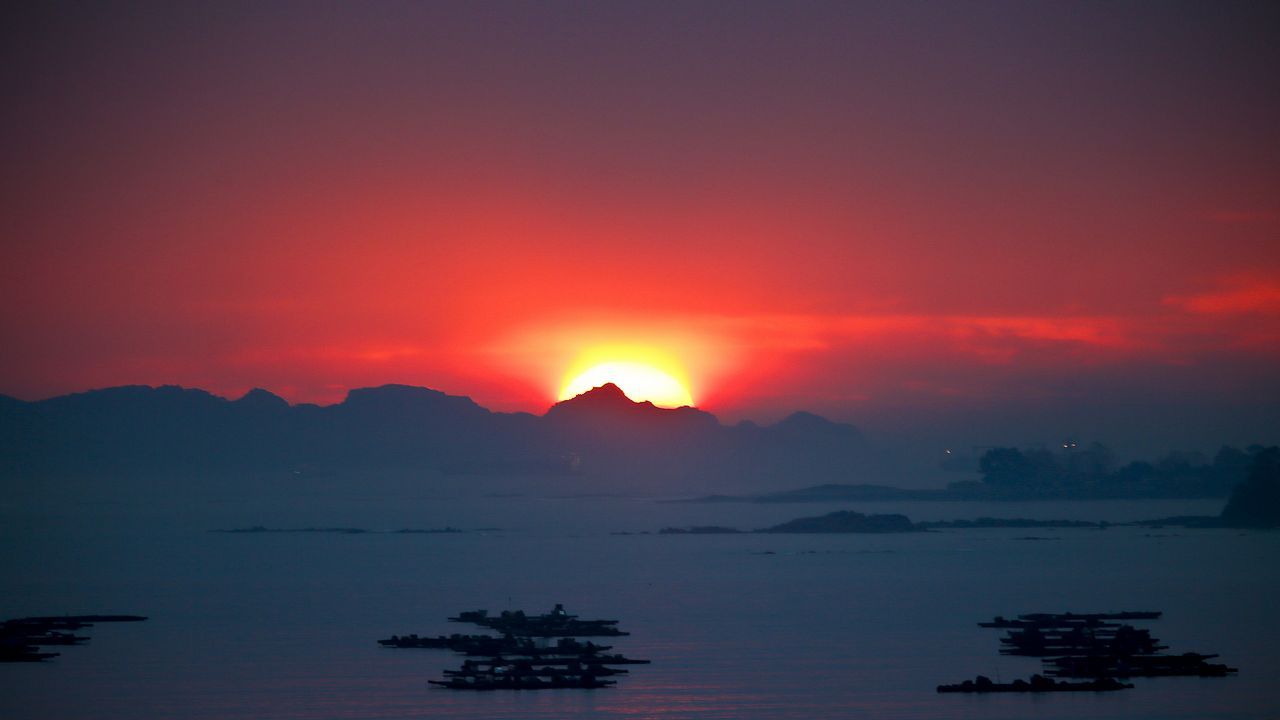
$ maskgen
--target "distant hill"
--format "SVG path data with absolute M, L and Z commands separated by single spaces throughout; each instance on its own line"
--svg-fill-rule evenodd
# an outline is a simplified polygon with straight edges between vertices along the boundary
M 691 407 L 665 409 L 632 401 L 611 383 L 554 405 L 543 415 L 493 412 L 466 398 L 423 387 L 392 385 L 351 390 L 343 402 L 327 406 L 290 403 L 260 388 L 232 401 L 196 388 L 137 386 L 108 388 L 31 402 L 0 396 L 0 476 L 10 479 L 80 476 L 263 472 L 328 469 L 361 470 L 397 469 L 447 474 L 527 474 L 599 478 L 601 483 L 633 478 L 649 490 L 709 489 L 724 483 L 745 488 L 800 473 L 823 480 L 845 479 L 865 463 L 866 445 L 857 428 L 800 412 L 774 425 L 722 425 L 714 415 Z
M 1280 528 L 1280 447 L 1270 447 L 1256 453 L 1246 480 L 1236 487 L 1220 516 L 1221 523 L 1229 527 L 1258 528 Z
M 1141 498 L 1222 498 L 1235 491 L 1240 498 L 1234 500 L 1227 515 L 1239 522 L 1267 522 L 1280 523 L 1280 519 L 1263 520 L 1263 508 L 1280 506 L 1274 499 L 1280 495 L 1277 484 L 1254 478 L 1247 487 L 1241 484 L 1259 470 L 1249 470 L 1269 458 L 1271 450 L 1255 444 L 1243 450 L 1227 446 L 1220 449 L 1209 463 L 1174 452 L 1154 463 L 1136 461 L 1114 470 L 1097 460 L 1096 450 L 1058 455 L 1042 450 L 1025 453 L 1014 448 L 993 448 L 982 457 L 983 479 L 953 482 L 940 489 L 912 489 L 873 484 L 828 483 L 787 490 L 744 495 L 709 495 L 673 501 L 689 503 L 722 503 L 737 502 L 766 503 L 863 502 L 920 500 L 935 501 L 994 501 L 1130 499 Z
M 851 511 L 837 511 L 823 516 L 798 518 L 758 531 L 764 533 L 885 533 L 920 531 L 906 516 L 899 514 L 882 514 L 868 515 Z

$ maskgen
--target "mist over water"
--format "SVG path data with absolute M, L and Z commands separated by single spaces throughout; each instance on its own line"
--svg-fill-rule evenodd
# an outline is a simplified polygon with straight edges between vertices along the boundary
M 766 718 L 1255 718 L 1280 711 L 1269 682 L 1280 670 L 1280 623 L 1269 603 L 1280 582 L 1280 537 L 1276 533 L 1142 528 L 977 530 L 885 535 L 613 535 L 701 523 L 753 528 L 837 509 L 905 513 L 915 520 L 987 516 L 1118 521 L 1218 511 L 1220 501 L 1151 501 L 1001 504 L 945 503 L 665 505 L 650 498 L 514 496 L 348 496 L 190 503 L 5 506 L 2 513 L 4 615 L 129 611 L 150 616 L 148 623 L 96 626 L 89 643 L 47 663 L 0 665 L 0 714 L 7 718 L 567 718 L 611 717 Z M 1037 659 L 999 656 L 997 632 L 974 624 L 999 613 L 1163 609 L 1165 617 L 1146 625 L 1174 651 L 1216 652 L 1241 671 L 1237 677 L 1141 679 L 1126 693 L 970 696 L 937 695 L 934 686 L 983 674 L 1010 680 L 1039 671 Z M 462 609 L 545 611 L 558 601 L 585 617 L 615 618 L 633 635 L 609 640 L 626 655 L 651 659 L 610 689 L 469 693 L 433 689 L 425 682 L 461 661 L 447 650 L 385 650 L 374 641 L 392 634 L 471 632 L 444 619 Z M 461 534 L 233 534 L 208 530 L 251 527 L 462 528 Z

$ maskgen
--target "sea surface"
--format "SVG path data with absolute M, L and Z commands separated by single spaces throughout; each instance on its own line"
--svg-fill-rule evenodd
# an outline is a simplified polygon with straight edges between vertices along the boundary
M 839 509 L 905 513 L 915 521 L 998 516 L 1122 521 L 1171 515 L 1217 513 L 1219 501 L 1029 503 L 669 504 L 647 497 L 432 496 L 382 497 L 354 494 L 344 497 L 145 503 L 112 501 L 0 506 L 0 615 L 133 612 L 151 617 L 146 623 L 101 624 L 90 630 L 92 641 L 44 664 L 0 664 L 0 718 L 380 718 L 981 718 L 1250 719 L 1280 717 L 1280 605 L 1280 533 L 1162 528 L 968 530 L 892 535 L 660 535 L 661 527 L 712 524 L 748 529 Z M 1215 652 L 1241 672 L 1236 677 L 1138 679 L 1134 690 L 1112 693 L 965 696 L 936 694 L 934 686 L 985 675 L 1007 681 L 1038 671 L 1037 660 L 998 655 L 998 632 L 975 625 L 999 613 L 1163 609 L 1164 618 L 1144 624 L 1175 651 Z M 462 660 L 445 650 L 385 650 L 375 640 L 392 634 L 474 632 L 444 619 L 466 609 L 548 611 L 557 602 L 586 618 L 616 618 L 631 635 L 609 640 L 626 655 L 651 659 L 608 689 L 474 693 L 436 689 L 426 683 Z M 458 534 L 240 534 L 209 531 L 255 525 L 272 527 L 463 528 Z

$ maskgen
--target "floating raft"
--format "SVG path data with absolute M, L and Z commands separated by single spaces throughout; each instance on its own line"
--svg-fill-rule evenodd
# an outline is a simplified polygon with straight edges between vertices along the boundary
M 624 636 L 630 634 L 616 629 L 617 620 L 584 620 L 563 610 L 563 604 L 557 604 L 551 612 L 539 615 L 528 615 L 523 611 L 503 611 L 500 615 L 490 616 L 487 610 L 466 611 L 447 619 L 452 622 L 464 622 L 476 624 L 506 634 L 528 637 L 569 637 Z
M 1104 692 L 1133 688 L 1132 684 L 1122 683 L 1112 678 L 1102 678 L 1084 682 L 1073 682 L 1057 681 L 1036 673 L 1028 680 L 1016 680 L 1011 683 L 995 683 L 988 678 L 980 675 L 974 680 L 967 680 L 959 684 L 937 686 L 937 693 L 1012 693 L 1079 692 Z
M 1209 663 L 1217 654 L 1184 653 L 1179 655 L 1087 656 L 1074 656 L 1046 659 L 1047 674 L 1058 677 L 1081 678 L 1111 677 L 1115 678 L 1154 677 L 1224 677 L 1239 671 L 1224 664 Z
M 401 648 L 447 649 L 473 656 L 492 656 L 514 654 L 538 656 L 543 655 L 590 654 L 610 650 L 611 646 L 579 641 L 573 638 L 562 638 L 554 645 L 538 644 L 532 638 L 509 635 L 498 637 L 487 635 L 466 635 L 456 634 L 449 636 L 422 637 L 412 634 L 404 636 L 395 635 L 377 642 L 384 647 Z
M 604 654 L 612 647 L 575 639 L 584 636 L 621 636 L 629 634 L 616 628 L 618 620 L 584 620 L 565 611 L 563 605 L 557 604 L 549 613 L 529 615 L 521 611 L 505 611 L 495 616 L 484 610 L 465 611 L 447 619 L 453 622 L 472 623 L 502 633 L 502 637 L 458 634 L 447 636 L 395 635 L 378 641 L 383 647 L 445 649 L 471 656 L 458 670 L 444 670 L 445 679 L 428 682 L 443 689 L 473 690 L 595 689 L 614 686 L 616 682 L 602 677 L 629 673 L 617 665 L 649 664 L 649 660 L 630 658 L 618 653 Z M 533 638 L 559 638 L 554 644 L 540 643 Z
M 526 690 L 549 689 L 591 689 L 609 687 L 616 685 L 616 681 L 602 680 L 589 675 L 550 677 L 546 678 L 530 674 L 519 675 L 497 675 L 466 677 L 452 677 L 447 680 L 428 680 L 430 684 L 449 689 L 462 690 Z
M 11 619 L 0 622 L 0 662 L 40 662 L 61 655 L 56 652 L 44 652 L 39 649 L 44 646 L 77 646 L 88 642 L 90 638 L 84 635 L 77 635 L 73 633 L 96 623 L 115 622 L 136 622 L 148 620 L 145 616 L 129 615 L 64 615 L 60 616 L 34 616 Z
M 1152 637 L 1149 630 L 1135 628 L 1127 624 L 1112 628 L 1092 628 L 1076 627 L 1069 629 L 1046 630 L 1035 627 L 1009 631 L 1000 641 L 1002 645 L 1001 654 L 1044 657 L 1066 655 L 1100 655 L 1123 656 L 1154 653 L 1167 648 Z
M 937 686 L 937 692 L 947 693 L 1105 691 L 1131 688 L 1121 680 L 1140 677 L 1222 677 L 1239 672 L 1236 668 L 1209 661 L 1218 655 L 1188 652 L 1180 655 L 1161 654 L 1167 648 L 1147 630 L 1134 627 L 1128 621 L 1157 620 L 1163 615 L 1161 611 L 1124 611 L 1104 613 L 1027 613 L 1012 619 L 997 615 L 993 620 L 978 623 L 979 627 L 1009 630 L 1000 640 L 1000 654 L 1040 657 L 1044 674 L 1033 675 L 1030 681 L 1018 680 L 1008 684 L 994 683 L 984 676 L 958 684 Z M 1082 679 L 1086 682 L 1062 682 L 1052 678 Z
M 1111 613 L 1075 613 L 1071 612 L 1059 613 L 1038 613 L 1022 614 L 1017 617 L 1022 620 L 1039 621 L 1094 621 L 1117 620 L 1157 620 L 1163 615 L 1162 611 L 1123 611 Z

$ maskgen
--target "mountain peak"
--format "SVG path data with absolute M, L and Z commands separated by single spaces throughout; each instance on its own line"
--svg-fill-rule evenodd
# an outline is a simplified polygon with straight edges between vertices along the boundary
M 641 404 L 630 399 L 620 387 L 612 382 L 608 382 L 561 402 L 620 403 L 624 401 L 629 404 Z
M 852 442 L 861 440 L 861 432 L 854 426 L 846 423 L 836 422 L 819 415 L 805 411 L 796 411 L 771 427 L 774 432 L 796 437 L 806 437 L 812 439 L 824 438 L 833 441 L 845 441 Z
M 822 416 L 806 411 L 795 411 L 781 420 L 777 425 L 788 426 L 792 426 L 802 428 L 811 428 L 828 427 L 838 424 Z
M 554 422 L 581 426 L 594 433 L 620 432 L 631 433 L 647 428 L 646 432 L 659 428 L 676 431 L 699 427 L 706 429 L 719 427 L 719 422 L 714 415 L 690 406 L 675 408 L 661 408 L 648 401 L 637 402 L 630 399 L 620 387 L 613 383 L 606 383 L 569 399 L 555 403 L 544 416 Z
M 289 406 L 287 401 L 271 392 L 261 388 L 254 388 L 234 402 L 246 407 L 269 409 L 277 410 L 280 409 L 287 409 Z
M 618 385 L 609 382 L 570 398 L 556 403 L 548 410 L 547 415 L 551 416 L 578 415 L 615 415 L 630 416 L 648 411 L 662 410 L 649 401 L 638 402 L 631 400 Z

